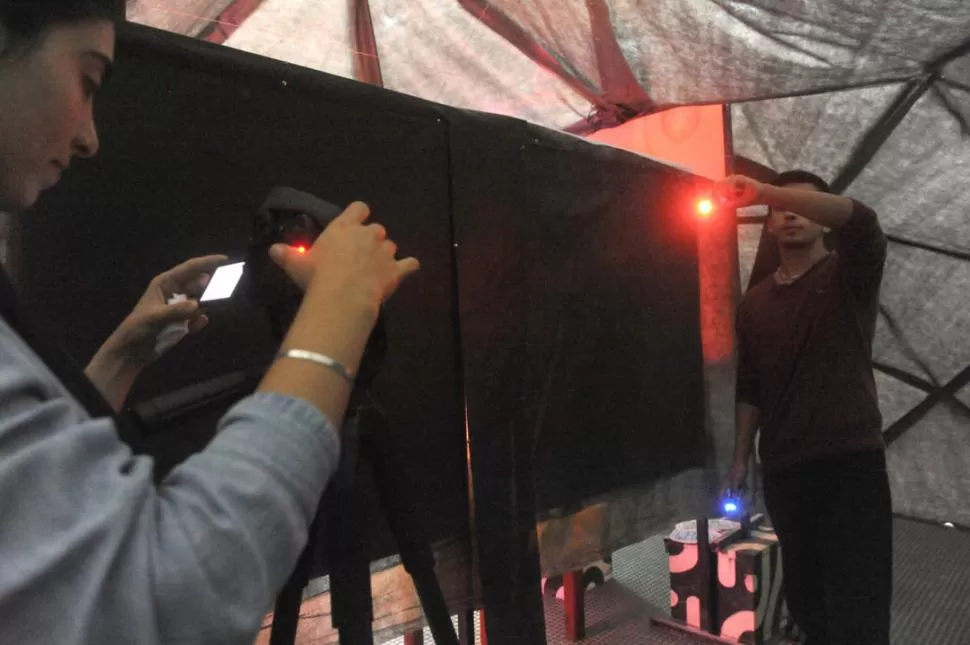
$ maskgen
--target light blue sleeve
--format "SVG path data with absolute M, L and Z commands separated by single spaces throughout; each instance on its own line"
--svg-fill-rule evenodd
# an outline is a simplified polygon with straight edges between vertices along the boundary
M 110 419 L 90 419 L 5 324 L 0 324 L 0 634 L 3 642 L 24 645 L 138 644 L 251 645 L 274 597 L 294 567 L 325 484 L 336 468 L 340 449 L 335 428 L 319 411 L 303 401 L 272 394 L 256 394 L 235 405 L 220 422 L 220 432 L 207 448 L 172 471 L 160 486 L 153 485 L 151 459 L 133 454 L 118 438 Z

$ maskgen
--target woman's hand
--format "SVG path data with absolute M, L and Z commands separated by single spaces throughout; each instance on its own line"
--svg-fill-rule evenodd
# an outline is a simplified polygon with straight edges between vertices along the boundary
M 420 268 L 415 258 L 396 259 L 396 245 L 388 239 L 386 230 L 380 225 L 366 223 L 370 211 L 364 204 L 354 203 L 326 228 L 308 252 L 301 254 L 283 245 L 276 245 L 271 250 L 272 259 L 305 291 L 304 299 L 284 341 L 282 349 L 301 349 L 324 355 L 340 363 L 352 373 L 356 373 L 369 335 L 377 319 L 382 302 L 393 294 L 402 281 Z M 270 368 L 259 387 L 260 391 L 273 392 L 306 400 L 324 413 L 337 425 L 341 424 L 352 385 L 333 371 L 311 362 L 298 360 L 280 360 Z
M 135 378 L 141 370 L 157 358 L 155 347 L 158 334 L 170 323 L 188 322 L 189 333 L 197 333 L 208 323 L 207 319 L 201 312 L 197 298 L 202 294 L 212 272 L 229 258 L 221 255 L 212 255 L 189 260 L 155 277 L 144 294 L 131 312 L 100 348 L 85 371 L 88 376 L 116 409 L 120 409 Z M 177 292 L 188 296 L 188 300 L 170 305 L 167 300 Z
M 376 312 L 380 305 L 394 293 L 402 281 L 420 269 L 415 258 L 396 259 L 397 246 L 387 238 L 387 231 L 379 224 L 365 224 L 371 212 L 366 205 L 358 202 L 351 205 L 326 228 L 309 251 L 302 254 L 283 244 L 274 245 L 270 250 L 271 257 L 304 292 L 323 289 L 328 295 L 367 305 Z
M 148 366 L 156 357 L 155 346 L 158 334 L 170 323 L 189 322 L 189 333 L 198 333 L 209 321 L 201 312 L 198 301 L 204 290 L 213 271 L 228 260 L 226 256 L 212 255 L 191 259 L 155 277 L 138 303 L 108 340 L 114 344 L 113 350 L 140 367 Z M 187 295 L 187 300 L 169 305 L 168 300 L 174 293 Z

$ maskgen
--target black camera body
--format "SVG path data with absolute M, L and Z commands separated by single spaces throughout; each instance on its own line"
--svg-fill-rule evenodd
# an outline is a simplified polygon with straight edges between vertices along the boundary
M 245 290 L 251 303 L 266 309 L 274 333 L 281 342 L 298 310 L 304 294 L 270 258 L 268 252 L 273 244 L 281 243 L 296 247 L 303 247 L 308 251 L 325 228 L 342 213 L 342 209 L 313 195 L 286 187 L 276 187 L 271 192 L 254 218 L 243 281 Z M 368 341 L 355 382 L 355 393 L 367 392 L 380 369 L 387 349 L 385 317 L 382 309 Z

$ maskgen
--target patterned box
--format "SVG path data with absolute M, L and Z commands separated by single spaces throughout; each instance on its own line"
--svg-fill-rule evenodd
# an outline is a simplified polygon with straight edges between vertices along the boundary
M 710 559 L 711 569 L 706 574 L 701 571 L 695 521 L 680 523 L 664 541 L 669 563 L 671 598 L 671 617 L 689 626 L 707 631 L 712 631 L 709 619 L 712 615 L 712 609 L 716 609 L 716 595 L 712 596 L 714 592 L 713 573 L 717 560 L 713 553 Z M 723 520 L 711 519 L 709 523 L 709 543 L 713 550 L 738 531 L 739 523 Z
M 784 606 L 782 589 L 783 575 L 778 539 L 773 529 L 763 524 L 751 531 L 750 536 L 746 538 L 739 533 L 719 545 L 717 555 L 717 583 L 716 587 L 718 632 L 722 638 L 751 645 L 766 645 L 779 635 L 783 628 Z

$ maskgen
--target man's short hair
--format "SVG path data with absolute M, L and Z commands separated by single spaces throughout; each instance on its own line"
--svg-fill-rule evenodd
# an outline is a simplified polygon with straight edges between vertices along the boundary
M 821 192 L 828 193 L 832 192 L 828 183 L 820 177 L 810 172 L 802 170 L 789 170 L 778 175 L 771 184 L 775 186 L 782 187 L 795 184 L 809 184 L 815 187 Z

